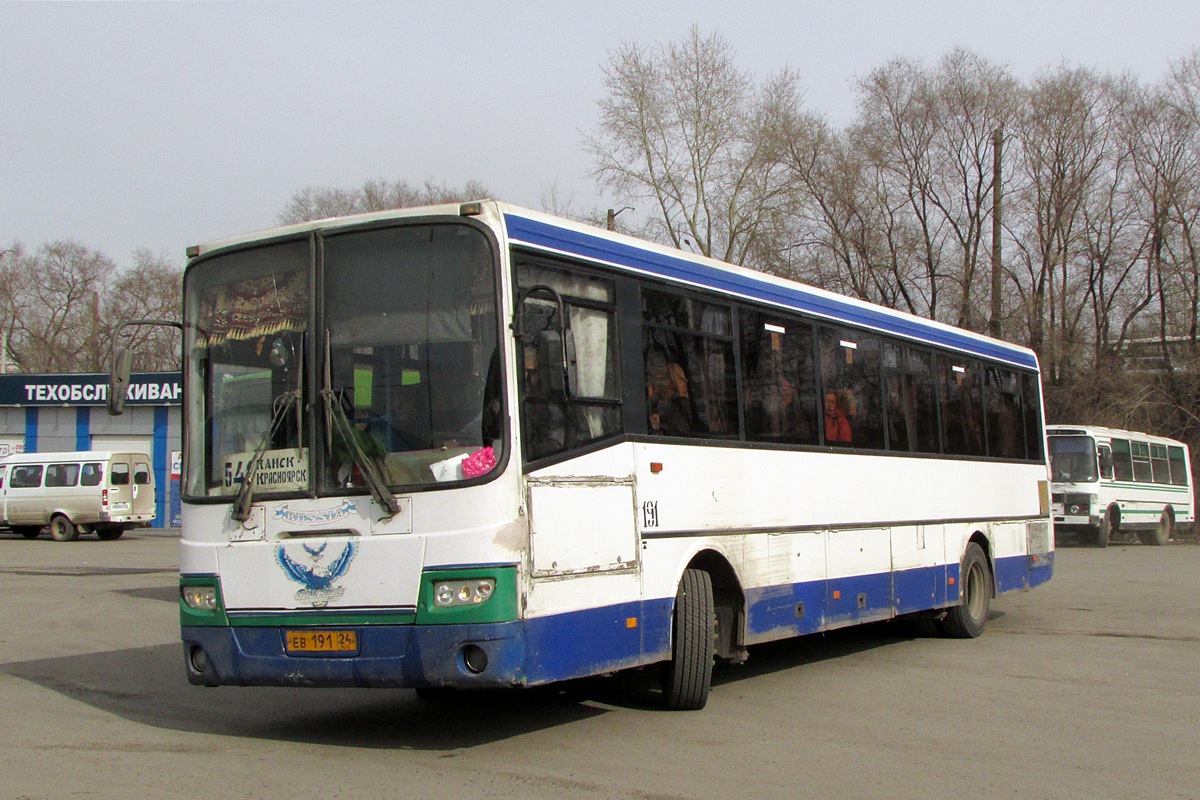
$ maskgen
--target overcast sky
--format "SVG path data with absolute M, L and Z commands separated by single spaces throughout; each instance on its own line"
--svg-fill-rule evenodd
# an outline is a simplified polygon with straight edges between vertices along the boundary
M 841 127 L 854 116 L 853 82 L 894 55 L 918 58 L 928 66 L 959 45 L 1007 67 L 1023 81 L 1061 63 L 1135 75 L 1148 84 L 1158 83 L 1172 62 L 1200 48 L 1200 1 L 1097 2 L 1078 0 L 918 2 L 635 0 L 577 2 L 201 3 L 16 3 L 0 0 L 0 249 L 72 238 L 128 266 L 135 248 L 148 248 L 182 266 L 186 245 L 273 225 L 294 192 L 308 186 L 353 188 L 372 178 L 456 185 L 478 179 L 500 199 L 536 208 L 550 187 L 580 210 L 607 207 L 614 199 L 598 195 L 580 139 L 595 126 L 605 63 L 624 41 L 648 45 L 680 41 L 692 25 L 721 34 L 735 50 L 738 64 L 760 80 L 790 65 L 802 75 L 806 106 Z

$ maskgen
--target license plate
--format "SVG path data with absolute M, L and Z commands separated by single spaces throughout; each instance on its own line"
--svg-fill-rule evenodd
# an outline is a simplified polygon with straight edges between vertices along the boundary
M 130 502 L 113 502 L 113 510 L 118 511 L 128 511 L 130 507 Z
M 357 632 L 353 630 L 286 630 L 285 635 L 286 648 L 289 653 L 329 653 L 354 652 L 358 651 Z

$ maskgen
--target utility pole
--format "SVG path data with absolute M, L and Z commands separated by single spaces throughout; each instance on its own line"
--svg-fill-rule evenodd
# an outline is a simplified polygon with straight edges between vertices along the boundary
M 627 206 L 617 210 L 611 208 L 607 210 L 606 228 L 610 231 L 615 231 L 615 218 L 624 211 L 629 210 L 636 210 L 633 208 Z
M 991 305 L 989 325 L 989 335 L 995 338 L 1002 338 L 1001 316 L 1002 312 L 1001 301 L 1002 279 L 1001 260 L 1001 239 L 1002 227 L 1001 206 L 1002 194 L 1001 187 L 1003 128 L 997 128 L 993 135 L 993 188 L 992 243 Z

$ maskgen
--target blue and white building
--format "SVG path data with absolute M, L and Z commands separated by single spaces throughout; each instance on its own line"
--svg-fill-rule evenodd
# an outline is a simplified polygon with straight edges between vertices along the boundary
M 20 453 L 97 450 L 123 450 L 145 452 L 152 457 L 156 488 L 156 517 L 151 527 L 175 527 L 178 523 L 182 385 L 180 372 L 135 373 L 131 378 L 125 414 L 114 417 L 107 413 L 108 374 L 0 374 L 0 456 Z

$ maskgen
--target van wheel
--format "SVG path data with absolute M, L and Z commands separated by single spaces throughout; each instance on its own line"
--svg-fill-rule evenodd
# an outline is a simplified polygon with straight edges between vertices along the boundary
M 662 671 L 662 691 L 666 707 L 673 710 L 698 710 L 705 706 L 710 688 L 714 657 L 716 620 L 711 576 L 703 570 L 689 568 L 685 570 L 677 593 L 673 618 L 672 659 L 664 663 Z
M 952 638 L 976 638 L 983 632 L 988 616 L 992 591 L 991 575 L 986 556 L 982 548 L 976 543 L 972 542 L 968 546 L 962 565 L 960 576 L 960 602 L 947 610 L 947 614 L 943 621 L 943 628 L 946 635 Z
M 79 535 L 78 529 L 74 523 L 64 515 L 58 514 L 53 517 L 50 522 L 49 528 L 52 539 L 56 541 L 72 541 L 77 539 Z
M 109 526 L 101 527 L 99 525 L 96 529 L 96 534 L 100 540 L 109 541 L 120 539 L 124 532 L 124 527 L 119 526 Z

